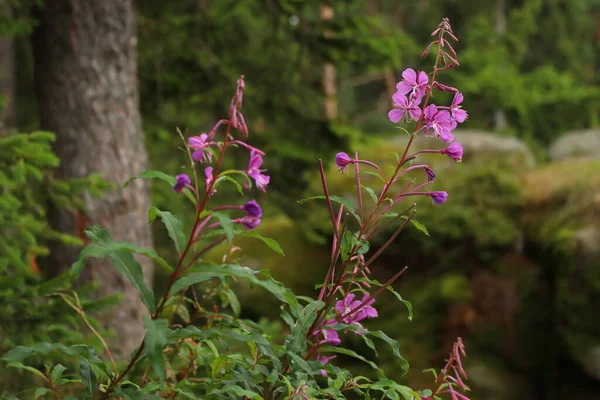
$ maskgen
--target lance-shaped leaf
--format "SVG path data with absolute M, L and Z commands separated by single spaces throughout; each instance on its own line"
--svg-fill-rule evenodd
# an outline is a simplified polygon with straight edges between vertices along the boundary
M 151 313 L 154 313 L 156 308 L 154 295 L 152 291 L 145 282 L 141 265 L 134 259 L 132 252 L 148 256 L 154 260 L 161 260 L 164 264 L 168 266 L 168 264 L 158 256 L 154 250 L 144 249 L 127 242 L 119 243 L 115 242 L 110 234 L 106 231 L 99 227 L 88 227 L 85 232 L 89 239 L 93 242 L 84 248 L 81 252 L 78 259 L 73 265 L 71 269 L 74 276 L 78 275 L 82 269 L 87 258 L 92 257 L 100 258 L 109 256 L 114 267 L 120 272 L 125 275 L 132 285 L 140 292 L 142 301 Z

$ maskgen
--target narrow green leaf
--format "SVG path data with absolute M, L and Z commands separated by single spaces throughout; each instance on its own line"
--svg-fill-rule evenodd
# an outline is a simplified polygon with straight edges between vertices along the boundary
M 291 353 L 301 353 L 305 351 L 307 345 L 306 340 L 306 335 L 308 330 L 317 317 L 317 312 L 325 306 L 324 302 L 317 300 L 315 300 L 302 309 L 299 316 L 286 340 L 286 346 Z
M 223 212 L 214 212 L 213 214 L 219 221 L 224 231 L 227 238 L 228 242 L 231 242 L 232 238 L 233 238 L 234 226 L 232 221 L 228 214 L 227 214 Z
M 350 202 L 346 199 L 335 195 L 330 195 L 329 197 L 331 201 L 341 204 L 343 204 L 346 212 L 350 212 L 357 220 L 360 224 L 360 217 L 355 213 L 354 208 Z M 327 198 L 323 195 L 319 195 L 299 200 L 298 201 L 299 204 L 303 204 L 309 201 L 314 200 L 324 200 Z
M 14 361 L 20 361 L 25 359 L 34 353 L 32 348 L 23 346 L 17 346 L 4 355 L 2 358 L 3 361 L 11 362 Z
M 392 349 L 394 355 L 400 359 L 401 365 L 402 375 L 406 374 L 409 368 L 409 364 L 407 360 L 402 357 L 399 350 L 399 343 L 395 340 L 386 335 L 385 333 L 380 330 L 378 331 L 368 331 L 368 335 L 382 340 L 388 344 Z
M 95 257 L 99 258 L 108 256 L 111 258 L 113 266 L 120 272 L 125 275 L 132 285 L 140 292 L 142 301 L 152 314 L 156 310 L 154 294 L 145 282 L 142 268 L 140 264 L 136 261 L 131 252 L 146 255 L 153 259 L 160 259 L 166 264 L 153 250 L 141 248 L 131 243 L 118 243 L 113 240 L 109 233 L 98 227 L 91 227 L 86 229 L 86 233 L 90 239 L 95 242 L 85 247 L 81 252 L 78 260 L 72 265 L 71 271 L 76 277 L 83 267 L 85 260 L 90 257 Z
M 18 362 L 9 362 L 6 366 L 25 370 L 31 372 L 45 380 L 47 379 L 45 375 L 40 371 L 37 369 L 30 366 L 24 365 L 22 363 Z
M 97 378 L 95 373 L 90 364 L 87 360 L 81 358 L 79 359 L 80 373 L 81 379 L 90 398 L 94 398 L 93 397 L 96 390 L 97 382 Z
M 221 182 L 226 181 L 233 183 L 235 185 L 237 190 L 239 194 L 243 196 L 244 194 L 242 185 L 237 181 L 229 176 L 223 175 L 222 175 L 215 181 L 214 188 L 216 188 Z
M 252 237 L 256 238 L 260 240 L 268 247 L 275 252 L 283 256 L 285 256 L 285 255 L 282 249 L 277 241 L 271 238 L 268 238 L 263 236 L 259 233 L 253 230 L 249 231 L 245 231 L 244 230 L 243 235 Z
M 173 214 L 167 211 L 162 211 L 155 207 L 152 207 L 149 211 L 149 221 L 153 222 L 157 216 L 160 217 L 167 230 L 169 237 L 172 239 L 179 254 L 182 252 L 186 244 L 186 239 L 185 235 L 183 231 L 183 225 L 181 221 Z
M 162 382 L 166 379 L 166 374 L 165 367 L 166 363 L 163 351 L 166 346 L 168 329 L 168 321 L 163 319 L 152 320 L 149 316 L 144 315 L 143 320 L 146 331 L 146 335 L 144 340 L 148 357 L 150 360 L 154 371 Z
M 347 355 L 357 359 L 367 364 L 373 368 L 373 369 L 378 370 L 378 366 L 373 362 L 360 355 L 352 350 L 341 347 L 325 346 L 318 350 L 322 353 L 335 353 Z
M 277 298 L 282 301 L 290 305 L 294 310 L 297 305 L 297 299 L 293 293 L 279 282 L 273 279 L 268 271 L 256 271 L 249 268 L 231 264 L 226 264 L 222 265 L 202 265 L 193 267 L 188 270 L 186 274 L 181 276 L 174 284 L 169 295 L 173 295 L 187 287 L 209 280 L 216 277 L 222 279 L 226 277 L 236 277 L 248 280 L 250 282 L 267 290 Z M 266 279 L 259 279 L 257 275 L 264 277 Z
M 125 188 L 134 180 L 139 179 L 158 179 L 168 183 L 170 186 L 174 186 L 176 182 L 176 178 L 174 176 L 168 175 L 160 171 L 153 170 L 149 170 L 140 174 L 129 179 L 124 183 L 122 187 Z M 196 201 L 192 193 L 188 190 L 184 190 L 183 192 L 189 200 L 190 199 L 195 205 Z
M 48 388 L 42 387 L 40 387 L 36 389 L 34 393 L 34 399 L 37 399 L 47 394 L 51 393 L 51 390 Z
M 361 184 L 361 185 L 370 196 L 375 203 L 377 203 L 378 199 L 378 197 L 372 189 Z
M 62 375 L 67 368 L 61 364 L 56 364 L 51 373 L 51 380 L 54 384 L 55 383 L 62 377 Z
M 415 227 L 415 228 L 423 233 L 427 236 L 430 236 L 426 227 L 425 226 L 414 219 L 411 219 L 410 221 Z M 403 215 L 401 218 L 405 220 L 409 217 Z
M 351 252 L 354 245 L 353 235 L 352 232 L 348 231 L 345 231 L 342 237 L 340 249 L 340 253 L 342 261 L 346 261 L 349 257 Z

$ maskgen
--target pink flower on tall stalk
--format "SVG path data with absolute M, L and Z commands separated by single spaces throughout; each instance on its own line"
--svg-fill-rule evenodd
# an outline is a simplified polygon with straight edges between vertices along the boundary
M 248 216 L 258 218 L 262 217 L 262 210 L 260 206 L 256 201 L 252 200 L 251 200 L 247 202 L 242 206 L 242 210 L 246 212 Z
M 445 110 L 438 110 L 437 105 L 431 104 L 425 108 L 424 113 L 425 128 L 424 133 L 425 135 L 429 135 L 432 129 L 435 135 L 435 136 L 448 143 L 454 140 L 454 136 L 451 132 L 457 125 L 456 121 L 453 120 L 449 112 Z
M 338 333 L 334 330 L 325 328 L 328 326 L 334 326 L 338 323 L 334 320 L 326 320 L 323 324 L 319 329 L 314 332 L 315 335 L 322 334 L 323 338 L 323 343 L 329 343 L 333 345 L 337 345 L 341 343 L 341 340 Z
M 429 192 L 428 194 L 431 198 L 434 204 L 442 204 L 446 202 L 448 198 L 448 196 L 447 192 L 443 191 L 437 191 L 435 192 Z
M 252 200 L 245 203 L 241 208 L 242 210 L 246 212 L 246 216 L 240 219 L 239 218 L 239 222 L 244 225 L 246 229 L 251 230 L 255 229 L 261 222 L 262 212 L 261 208 L 256 201 Z
M 266 192 L 266 187 L 270 181 L 270 177 L 261 173 L 266 170 L 261 170 L 260 167 L 262 165 L 263 161 L 262 155 L 253 149 L 250 154 L 250 158 L 247 173 L 250 177 L 254 179 L 258 188 L 264 192 Z
M 404 70 L 402 74 L 403 80 L 397 83 L 396 87 L 400 95 L 407 95 L 417 106 L 421 101 L 427 90 L 428 86 L 428 77 L 426 73 L 422 71 L 417 73 L 411 68 L 409 68 Z
M 177 193 L 181 193 L 186 186 L 191 185 L 191 181 L 190 177 L 186 174 L 181 174 L 176 176 L 176 182 L 174 186 L 173 185 L 173 190 L 177 192 Z
M 405 96 L 399 92 L 395 92 L 392 98 L 395 108 L 388 113 L 388 117 L 392 123 L 397 123 L 404 119 L 406 123 L 408 120 L 409 116 L 414 120 L 418 120 L 421 115 L 421 109 L 415 101 L 409 99 Z
M 197 162 L 211 162 L 212 158 L 212 154 L 208 149 L 213 143 L 208 141 L 209 136 L 203 132 L 200 136 L 193 136 L 188 139 L 188 143 L 190 148 L 194 150 L 192 154 L 192 159 Z
M 347 324 L 351 324 L 356 323 L 366 318 L 372 318 L 377 317 L 377 310 L 371 306 L 376 300 L 372 299 L 363 306 L 363 307 L 353 313 L 342 318 L 342 321 Z M 366 297 L 361 300 L 355 300 L 355 294 L 350 293 L 343 299 L 336 302 L 335 308 L 336 312 L 343 316 L 360 306 L 366 299 Z
M 440 152 L 447 155 L 456 162 L 461 162 L 462 160 L 463 152 L 463 148 L 461 144 L 457 142 L 452 142 L 446 149 L 442 149 Z
M 451 115 L 458 123 L 462 123 L 468 118 L 468 114 L 466 110 L 462 109 L 462 106 L 459 105 L 464 101 L 464 97 L 461 92 L 456 92 L 450 107 L 450 111 Z
M 336 154 L 335 159 L 335 163 L 338 168 L 339 172 L 343 171 L 347 165 L 351 164 L 353 161 L 347 154 L 343 152 L 340 152 Z
M 205 179 L 206 190 L 208 190 L 212 183 L 214 178 L 213 175 L 213 167 L 209 166 L 210 167 L 206 167 L 204 171 Z

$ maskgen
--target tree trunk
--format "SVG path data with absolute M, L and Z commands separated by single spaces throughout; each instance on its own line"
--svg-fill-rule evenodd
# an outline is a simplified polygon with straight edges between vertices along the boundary
M 498 37 L 503 39 L 506 33 L 507 17 L 506 15 L 507 11 L 507 7 L 506 0 L 496 0 L 495 3 L 494 21 L 495 23 L 495 32 L 497 33 Z M 505 131 L 508 127 L 508 121 L 506 113 L 503 109 L 496 109 L 494 112 L 494 130 L 501 132 Z M 498 68 L 503 69 L 502 64 Z
M 0 97 L 4 98 L 5 102 L 5 106 L 0 108 L 0 133 L 8 131 L 14 128 L 15 124 L 14 117 L 15 74 L 14 73 L 14 62 L 13 37 L 0 37 Z M 0 0 L 0 13 L 7 17 L 11 16 L 12 12 L 9 0 Z
M 101 225 L 109 231 L 117 241 L 131 241 L 143 247 L 152 247 L 151 231 L 147 223 L 147 211 L 149 207 L 149 187 L 143 180 L 136 180 L 125 190 L 121 189 L 122 182 L 144 170 L 148 164 L 141 124 L 137 78 L 137 49 L 133 0 L 46 0 L 39 16 L 40 25 L 33 36 L 36 87 L 42 128 L 56 133 L 55 149 L 62 162 L 56 174 L 63 179 L 82 177 L 97 172 L 114 185 L 115 189 L 106 192 L 101 199 L 93 198 L 89 193 L 83 194 L 87 209 L 84 216 L 56 210 L 51 213 L 53 227 L 62 232 L 77 234 L 82 221 L 90 225 Z M 145 310 L 136 291 L 125 278 L 112 267 L 108 259 L 90 261 L 81 277 L 83 281 L 97 280 L 100 285 L 97 296 L 121 292 L 124 298 L 121 304 L 101 317 L 104 324 L 116 333 L 114 344 L 118 353 L 125 354 L 137 347 L 143 335 L 141 317 Z M 52 265 L 60 271 L 70 266 L 80 249 L 58 247 L 52 249 Z M 147 279 L 151 280 L 151 262 L 140 260 Z
M 336 96 L 337 92 L 336 81 L 336 68 L 334 64 L 330 62 L 325 62 L 322 66 L 322 72 L 321 79 L 325 97 L 324 106 L 325 115 L 328 120 L 333 120 L 337 118 L 338 112 L 338 105 Z M 326 22 L 332 20 L 334 16 L 334 10 L 330 5 L 322 4 L 320 8 L 320 20 Z M 334 34 L 334 33 L 324 29 L 323 35 L 326 39 Z

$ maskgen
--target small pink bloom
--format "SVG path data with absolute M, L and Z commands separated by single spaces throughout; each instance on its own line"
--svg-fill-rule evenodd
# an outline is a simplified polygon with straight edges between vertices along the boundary
M 392 123 L 397 123 L 404 119 L 407 123 L 409 116 L 414 120 L 418 120 L 421 115 L 421 110 L 418 106 L 414 101 L 410 100 L 405 96 L 399 92 L 396 92 L 392 98 L 395 108 L 388 113 L 388 117 Z
M 270 181 L 270 177 L 261 173 L 266 170 L 261 170 L 260 167 L 262 165 L 263 161 L 261 154 L 256 151 L 252 150 L 250 154 L 250 158 L 247 173 L 250 177 L 254 179 L 258 188 L 264 192 L 266 192 L 266 187 Z
M 403 80 L 396 85 L 398 92 L 402 95 L 406 95 L 418 105 L 425 94 L 428 86 L 428 77 L 425 72 L 421 71 L 417 74 L 412 68 L 409 68 L 404 70 L 402 74 Z
M 433 202 L 434 203 L 439 205 L 445 203 L 447 200 L 448 196 L 447 192 L 443 191 L 438 191 L 434 192 L 429 192 L 428 194 L 431 198 Z
M 454 97 L 450 107 L 450 112 L 452 116 L 457 122 L 462 123 L 468 118 L 468 114 L 466 110 L 462 109 L 462 106 L 459 105 L 465 100 L 461 92 L 457 92 Z
M 199 136 L 193 136 L 188 139 L 188 143 L 190 148 L 194 150 L 192 154 L 192 159 L 197 162 L 211 162 L 212 158 L 212 153 L 206 149 L 215 143 L 208 141 L 208 134 L 203 133 Z
M 191 184 L 191 180 L 187 174 L 181 174 L 176 176 L 176 184 L 173 186 L 173 190 L 177 192 L 177 193 L 181 193 L 185 187 Z
M 351 164 L 353 160 L 345 153 L 344 152 L 340 152 L 336 154 L 335 159 L 335 163 L 338 168 L 341 173 L 349 163 L 350 164 Z
M 463 153 L 463 148 L 461 144 L 457 142 L 453 142 L 445 149 L 441 149 L 441 154 L 446 154 L 452 159 L 456 162 L 460 162 L 462 161 Z
M 436 105 L 432 104 L 425 108 L 424 113 L 425 129 L 424 134 L 426 135 L 430 134 L 430 131 L 433 131 L 435 136 L 441 139 L 445 142 L 450 142 L 455 139 L 451 131 L 456 127 L 457 123 L 452 118 L 449 112 L 445 110 L 438 110 Z

